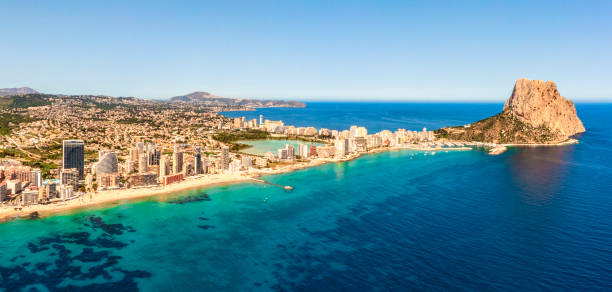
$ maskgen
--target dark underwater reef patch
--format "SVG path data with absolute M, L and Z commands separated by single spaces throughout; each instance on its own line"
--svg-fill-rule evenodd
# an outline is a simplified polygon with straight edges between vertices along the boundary
M 188 196 L 173 199 L 166 201 L 166 203 L 171 204 L 184 204 L 196 202 L 207 201 L 211 201 L 210 197 L 206 194 L 198 194 L 200 195 Z
M 210 229 L 215 227 L 215 226 L 207 224 L 202 224 L 198 225 L 198 228 L 205 230 Z M 208 221 L 208 218 L 201 216 L 197 218 L 201 221 L 205 221 L 204 222 Z
M 113 289 L 124 291 L 130 291 L 139 290 L 135 279 L 152 277 L 149 272 L 137 270 L 133 271 L 122 269 L 119 263 L 122 257 L 112 254 L 116 250 L 124 248 L 127 244 L 116 237 L 126 232 L 135 232 L 132 227 L 121 224 L 107 224 L 98 216 L 89 216 L 80 219 L 84 220 L 83 225 L 87 227 L 87 231 L 66 233 L 59 233 L 41 237 L 34 241 L 28 243 L 27 248 L 23 250 L 24 254 L 16 256 L 10 265 L 0 265 L 0 291 L 37 291 L 33 285 L 42 286 L 51 291 L 105 291 Z M 92 282 L 90 284 L 78 285 L 72 284 L 73 280 L 82 283 Z M 28 256 L 27 252 L 44 256 Z M 39 262 L 25 262 L 35 259 Z M 100 283 L 100 279 L 104 279 L 105 283 Z
M 83 225 L 96 229 L 100 229 L 109 234 L 116 235 L 121 235 L 124 231 L 131 232 L 136 231 L 132 227 L 121 224 L 107 224 L 103 222 L 101 217 L 92 215 L 87 217 L 87 222 Z
M 415 287 L 419 290 L 426 290 L 427 287 L 415 286 L 413 275 L 404 268 L 411 257 L 405 256 L 396 246 L 411 246 L 410 240 L 404 237 L 398 237 L 395 228 L 382 228 L 373 222 L 390 222 L 394 219 L 405 220 L 400 216 L 408 207 L 410 202 L 391 197 L 387 201 L 350 208 L 350 214 L 336 218 L 337 228 L 314 231 L 299 225 L 297 229 L 307 235 L 309 239 L 304 241 L 292 240 L 284 244 L 276 244 L 277 253 L 272 259 L 274 270 L 272 274 L 277 281 L 268 288 L 274 291 L 293 291 L 297 290 L 320 291 L 366 291 L 373 290 L 381 285 L 393 285 L 391 290 L 411 290 L 401 287 Z M 317 248 L 322 244 L 330 247 L 323 250 Z M 367 210 L 377 210 L 378 212 L 367 212 Z M 399 206 L 391 210 L 389 206 Z M 409 222 L 400 222 L 405 226 Z

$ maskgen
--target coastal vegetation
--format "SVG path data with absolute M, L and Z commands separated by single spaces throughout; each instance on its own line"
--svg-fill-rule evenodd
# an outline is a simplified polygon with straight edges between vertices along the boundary
M 58 167 L 56 163 L 51 159 L 55 159 L 59 157 L 59 155 L 52 152 L 39 152 L 40 154 L 33 153 L 35 152 L 30 150 L 32 149 L 28 149 L 28 153 L 18 149 L 4 148 L 6 149 L 0 149 L 0 158 L 10 158 L 19 160 L 23 165 L 41 169 L 43 178 L 51 178 L 51 169 L 57 169 Z M 36 155 L 40 157 L 32 157 L 32 155 Z
M 506 112 L 502 112 L 492 117 L 478 121 L 470 125 L 453 127 L 440 129 L 435 131 L 438 137 L 461 141 L 474 141 L 502 143 L 546 143 L 553 140 L 555 137 L 554 133 L 548 128 L 543 126 L 535 127 L 525 123 L 514 116 Z
M 2 136 L 9 135 L 14 127 L 15 127 L 20 123 L 33 121 L 33 119 L 19 114 L 4 113 L 0 113 L 0 136 Z
M 260 130 L 254 129 L 249 129 L 245 131 L 229 131 L 219 132 L 211 137 L 216 140 L 224 143 L 228 145 L 232 151 L 237 151 L 246 148 L 251 147 L 250 145 L 242 144 L 235 141 L 242 140 L 256 140 L 267 139 L 271 136 L 268 132 Z
M 22 161 L 23 165 L 29 166 L 33 168 L 37 168 L 41 169 L 43 179 L 52 178 L 51 171 L 53 169 L 58 169 L 58 165 L 52 162 L 34 161 L 30 160 Z
M 266 139 L 270 137 L 269 133 L 265 131 L 254 129 L 249 129 L 245 131 L 228 131 L 220 132 L 212 136 L 214 139 L 220 142 L 227 143 L 231 143 L 235 141 L 242 140 L 255 140 Z
M 0 97 L 0 109 L 9 109 L 26 108 L 30 107 L 50 105 L 52 103 L 46 99 L 44 94 L 28 94 L 26 95 L 15 95 Z
M 519 79 L 515 84 L 512 94 L 507 100 L 501 113 L 468 125 L 444 128 L 435 131 L 438 137 L 456 141 L 472 141 L 507 144 L 554 144 L 566 141 L 572 136 L 586 131 L 576 112 L 574 104 L 560 95 L 554 82 L 537 80 Z
M 249 145 L 236 142 L 242 140 L 297 140 L 307 142 L 313 142 L 325 144 L 327 143 L 326 140 L 321 139 L 317 139 L 317 137 L 312 137 L 312 138 L 296 135 L 275 135 L 265 131 L 254 129 L 249 129 L 245 131 L 228 131 L 220 132 L 214 135 L 213 134 L 213 138 L 218 141 L 229 145 L 231 151 L 236 151 L 247 148 L 251 147 L 253 146 Z

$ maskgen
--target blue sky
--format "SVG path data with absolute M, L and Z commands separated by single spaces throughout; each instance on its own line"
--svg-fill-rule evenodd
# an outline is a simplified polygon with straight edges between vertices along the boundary
M 164 98 L 200 90 L 231 97 L 280 98 L 304 100 L 503 100 L 510 95 L 514 81 L 521 77 L 556 81 L 562 95 L 578 101 L 612 100 L 612 1 L 448 1 L 354 1 L 170 1 L 166 2 L 96 1 L 0 1 L 0 87 L 29 86 L 43 92 L 73 94 L 87 93 L 152 98 Z

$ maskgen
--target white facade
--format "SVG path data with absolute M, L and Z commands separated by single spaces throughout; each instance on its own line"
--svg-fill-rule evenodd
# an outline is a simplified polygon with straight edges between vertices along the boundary
M 299 144 L 298 147 L 298 155 L 302 158 L 308 158 L 309 154 L 309 146 L 305 144 Z

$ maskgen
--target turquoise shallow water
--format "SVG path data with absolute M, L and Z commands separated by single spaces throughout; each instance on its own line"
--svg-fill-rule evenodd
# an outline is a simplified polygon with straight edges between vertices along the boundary
M 0 288 L 9 291 L 30 290 L 110 290 L 202 291 L 213 290 L 296 290 L 323 291 L 350 290 L 476 290 L 608 290 L 612 285 L 612 177 L 609 120 L 610 105 L 591 105 L 578 109 L 589 131 L 581 137 L 581 144 L 563 147 L 513 149 L 499 156 L 490 156 L 478 151 L 438 153 L 431 155 L 407 150 L 369 155 L 345 163 L 329 164 L 280 175 L 268 176 L 265 180 L 296 187 L 291 193 L 269 185 L 246 183 L 193 191 L 126 204 L 35 220 L 19 220 L 0 225 Z
M 280 140 L 270 139 L 268 140 L 241 140 L 236 142 L 243 144 L 250 145 L 252 147 L 242 149 L 241 152 L 257 155 L 263 155 L 268 152 L 272 152 L 276 155 L 279 148 L 284 148 L 285 144 L 293 145 L 295 149 L 297 154 L 298 144 L 305 144 L 310 146 L 314 145 L 319 146 L 325 144 L 313 142 L 309 142 L 294 140 Z

